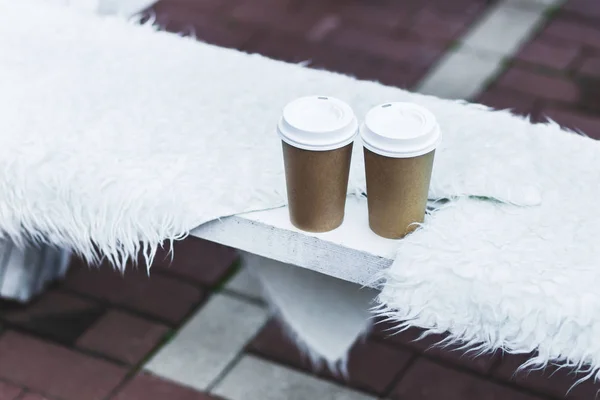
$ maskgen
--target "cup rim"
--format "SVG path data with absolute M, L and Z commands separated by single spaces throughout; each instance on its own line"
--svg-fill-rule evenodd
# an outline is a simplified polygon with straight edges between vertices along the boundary
M 394 158 L 408 158 L 415 157 L 429 153 L 439 147 L 442 139 L 442 133 L 439 125 L 434 115 L 427 109 L 417 104 L 408 102 L 390 102 L 380 104 L 370 109 L 360 127 L 360 134 L 364 147 L 377 154 Z M 422 122 L 420 134 L 407 137 L 395 137 L 392 135 L 381 133 L 381 127 L 369 127 L 369 120 L 384 115 L 393 110 L 409 113 L 411 113 Z M 384 128 L 387 132 L 403 128 L 389 125 Z
M 345 146 L 353 142 L 358 133 L 358 121 L 351 107 L 346 103 L 332 96 L 315 96 L 300 97 L 288 103 L 284 108 L 277 127 L 278 134 L 282 140 L 291 146 L 306 150 L 317 151 L 334 150 Z M 310 105 L 304 109 L 313 107 L 313 111 L 322 104 L 328 106 L 331 111 L 339 114 L 326 116 L 329 120 L 324 122 L 320 129 L 318 122 L 309 129 L 298 126 L 294 122 L 302 119 L 303 106 Z M 305 117 L 310 118 L 309 112 Z

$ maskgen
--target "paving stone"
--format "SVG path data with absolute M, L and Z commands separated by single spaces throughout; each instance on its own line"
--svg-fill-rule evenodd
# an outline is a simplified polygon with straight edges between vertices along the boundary
M 448 44 L 457 39 L 460 35 L 467 27 L 475 17 L 475 14 L 461 13 L 442 13 L 431 7 L 424 8 L 415 15 L 410 31 L 419 37 L 439 41 L 442 43 Z
M 243 267 L 236 274 L 226 285 L 225 288 L 230 291 L 258 300 L 263 300 L 263 290 L 259 279 L 249 270 Z
M 549 117 L 565 127 L 573 130 L 577 132 L 582 132 L 591 137 L 596 139 L 600 139 L 600 116 L 590 115 L 575 111 L 555 108 L 545 108 L 540 114 L 541 117 Z
M 520 115 L 529 115 L 536 119 L 537 113 L 537 110 L 536 106 L 537 100 L 534 96 L 531 96 L 508 89 L 494 87 L 494 88 L 487 90 L 477 98 L 477 102 L 498 109 L 509 109 L 513 112 Z
M 311 365 L 308 356 L 303 354 L 284 332 L 280 324 L 276 319 L 272 319 L 253 340 L 249 345 L 249 350 L 255 354 L 307 371 L 314 372 L 321 377 L 336 381 L 341 384 L 376 394 L 383 394 L 399 373 L 406 367 L 412 356 L 410 352 L 372 341 L 362 341 L 356 344 L 349 353 L 347 369 L 348 373 L 348 379 L 330 372 L 324 365 L 316 366 Z
M 307 32 L 305 36 L 309 41 L 316 42 L 322 41 L 326 37 L 340 26 L 341 22 L 340 17 L 334 14 L 325 15 L 317 20 Z
M 148 276 L 144 267 L 138 268 L 129 267 L 123 275 L 108 265 L 103 265 L 99 267 L 88 267 L 84 265 L 76 265 L 70 272 L 65 282 L 67 288 L 76 292 L 118 305 L 159 318 L 172 324 L 178 324 L 197 305 L 203 300 L 204 293 L 201 289 L 179 279 L 155 273 Z
M 443 50 L 441 46 L 437 46 L 430 43 L 423 43 L 419 42 L 415 39 L 402 38 L 397 39 L 375 34 L 371 32 L 367 32 L 354 28 L 343 28 L 331 33 L 327 39 L 332 45 L 343 48 L 366 54 L 379 57 L 393 62 L 409 64 L 416 66 L 428 67 L 440 56 Z
M 509 5 L 513 7 L 522 8 L 531 10 L 535 10 L 546 13 L 548 12 L 551 13 L 563 4 L 565 0 L 503 0 L 505 4 Z
M 454 346 L 442 347 L 437 345 L 446 337 L 445 335 L 433 334 L 423 337 L 424 330 L 414 328 L 398 333 L 387 324 L 377 324 L 372 335 L 387 343 L 404 346 L 431 357 L 446 361 L 478 372 L 482 374 L 486 374 L 492 369 L 498 358 L 492 354 L 488 354 L 477 356 L 464 350 L 458 350 L 459 346 Z
M 254 31 L 250 28 L 230 23 L 222 18 L 181 9 L 177 9 L 159 10 L 155 10 L 156 22 L 162 29 L 179 34 L 196 37 L 198 40 L 223 47 L 238 48 L 242 46 L 252 38 Z
M 545 29 L 542 35 L 543 38 L 555 38 L 567 40 L 579 46 L 581 45 L 585 45 L 600 49 L 600 27 L 590 24 L 582 23 L 581 21 L 558 17 L 552 20 Z
M 498 2 L 462 39 L 464 45 L 472 49 L 508 56 L 514 54 L 522 44 L 531 34 L 542 20 L 542 12 L 539 10 L 531 10 L 510 6 L 503 2 Z
M 0 378 L 22 385 L 35 391 L 65 400 L 103 400 L 124 378 L 128 370 L 105 361 L 81 354 L 60 346 L 39 340 L 16 332 L 8 331 L 0 337 Z
M 520 386 L 524 387 L 552 396 L 572 400 L 596 399 L 598 391 L 600 390 L 600 384 L 593 382 L 593 378 L 573 387 L 573 384 L 580 378 L 584 377 L 586 374 L 575 374 L 570 370 L 566 368 L 561 369 L 551 366 L 544 370 L 522 370 L 517 373 L 517 369 L 529 359 L 529 355 L 517 355 L 503 354 L 502 361 L 497 371 L 493 374 L 504 380 L 514 382 Z
M 575 81 L 579 87 L 581 94 L 579 103 L 579 107 L 584 111 L 596 115 L 600 115 L 600 77 L 583 75 L 576 78 Z
M 341 386 L 262 360 L 252 356 L 244 356 L 238 363 L 219 383 L 212 392 L 231 400 L 278 400 L 282 399 L 295 400 L 315 399 L 324 400 L 374 400 L 375 398 Z
M 494 3 L 487 0 L 455 0 L 451 1 L 443 0 L 431 0 L 428 2 L 431 7 L 433 7 L 442 12 L 449 13 L 467 14 L 471 14 L 476 13 L 482 11 L 491 4 Z
M 243 2 L 239 2 L 232 10 L 230 15 L 234 21 L 260 28 L 274 34 L 282 32 L 302 37 L 314 28 L 328 12 L 327 7 L 303 7 L 299 5 L 291 0 L 259 0 L 261 1 Z
M 414 400 L 435 400 L 439 399 L 450 400 L 506 400 L 541 400 L 541 398 L 522 393 L 517 391 L 471 375 L 448 368 L 442 366 L 424 359 L 419 359 L 407 372 L 392 392 L 391 399 L 403 400 L 407 399 Z
M 368 340 L 359 342 L 350 350 L 348 361 L 348 376 L 347 380 L 331 374 L 327 372 L 322 374 L 330 379 L 334 379 L 343 385 L 348 386 L 379 395 L 383 395 L 387 389 L 401 372 L 405 369 L 412 357 L 410 352 L 380 343 L 374 341 Z
M 312 68 L 321 69 L 342 73 L 363 78 L 365 71 L 373 74 L 373 69 L 369 64 L 368 57 L 346 49 L 337 49 L 328 44 L 311 42 L 303 38 L 299 38 L 282 34 L 276 35 L 263 35 L 248 43 L 243 50 L 252 53 L 259 53 L 271 58 L 293 63 L 304 63 Z
M 580 49 L 576 47 L 558 43 L 554 43 L 541 40 L 534 40 L 523 47 L 516 56 L 517 60 L 535 64 L 554 69 L 560 70 L 564 70 L 573 64 L 579 53 Z
M 502 56 L 498 55 L 490 55 L 483 57 L 466 48 L 462 47 L 457 50 L 444 56 L 439 62 L 416 87 L 417 92 L 436 96 L 447 99 L 470 99 L 476 97 L 485 86 L 489 79 L 493 77 L 500 71 Z M 465 68 L 466 64 L 470 68 Z
M 237 252 L 232 248 L 212 242 L 194 237 L 190 236 L 181 241 L 174 242 L 172 250 L 170 245 L 165 245 L 156 256 L 152 266 L 155 271 L 165 271 L 191 280 L 205 285 L 214 286 L 218 284 L 230 271 L 238 256 Z
M 154 349 L 169 330 L 167 326 L 153 322 L 116 310 L 111 310 L 86 332 L 76 343 L 78 347 L 94 351 L 129 364 L 138 364 L 148 353 Z
M 583 74 L 600 78 L 600 55 L 589 57 L 584 60 L 579 68 L 579 72 Z
M 55 290 L 51 290 L 28 304 L 15 304 L 2 308 L 0 314 L 6 321 L 23 328 L 65 344 L 71 344 L 84 332 L 101 317 L 104 311 L 100 305 L 77 296 Z
M 498 86 L 521 92 L 544 99 L 558 101 L 568 103 L 574 103 L 578 102 L 581 94 L 579 87 L 576 83 L 564 77 L 549 75 L 544 75 L 517 68 L 511 68 L 506 73 L 501 76 L 497 82 Z
M 235 2 L 232 0 L 159 0 L 152 8 L 153 11 L 158 14 L 163 14 L 175 10 L 183 10 L 189 13 L 196 13 L 200 12 L 208 14 L 216 15 L 220 14 L 231 6 Z
M 51 400 L 43 395 L 35 393 L 33 393 L 29 392 L 31 393 L 27 393 L 22 397 L 17 400 Z
M 209 395 L 180 385 L 151 375 L 142 373 L 137 375 L 124 386 L 111 400 L 210 400 L 215 398 Z
M 595 19 L 600 21 L 600 3 L 596 0 L 569 0 L 563 5 L 563 10 L 574 13 L 581 17 Z
M 237 3 L 232 9 L 230 14 L 233 18 L 242 20 L 246 22 L 269 25 L 273 20 L 280 19 L 284 16 L 291 16 L 295 11 L 299 11 L 297 4 L 294 0 L 254 0 L 256 1 L 246 2 L 242 1 Z
M 347 74 L 358 79 L 378 82 L 385 85 L 403 88 L 408 88 L 414 86 L 427 71 L 427 69 L 417 65 L 410 65 L 398 63 L 372 55 L 360 54 L 350 50 L 322 48 L 312 60 L 309 66 L 313 68 L 320 69 Z
M 18 396 L 22 393 L 22 389 L 21 388 L 11 384 L 4 382 L 0 382 L 0 400 L 16 400 Z
M 307 355 L 303 354 L 299 349 L 286 335 L 279 321 L 274 318 L 264 325 L 264 326 L 248 345 L 248 350 L 253 353 L 276 361 L 285 364 L 308 371 L 311 371 L 313 368 Z
M 359 2 L 353 1 L 351 2 L 346 2 L 337 10 L 342 19 L 344 26 L 349 27 L 357 27 L 362 30 L 372 30 L 387 34 L 395 31 L 399 28 L 409 26 L 414 10 L 410 2 L 403 4 L 401 8 L 399 7 L 392 8 L 388 6 L 382 6 L 380 2 L 375 1 L 365 2 Z
M 414 86 L 427 74 L 428 70 L 427 68 L 421 68 L 417 66 L 412 66 L 400 65 L 389 61 L 383 62 L 373 60 L 371 63 L 367 63 L 363 71 L 359 71 L 357 75 L 358 79 L 376 81 L 389 86 L 393 86 L 406 89 Z
M 197 314 L 193 316 L 171 341 L 164 346 L 146 365 L 145 369 L 156 375 L 179 382 L 202 391 L 206 389 L 232 361 L 263 325 L 267 319 L 267 311 L 255 305 L 221 294 L 215 294 Z
M 310 61 L 314 61 L 315 58 L 319 58 L 332 52 L 332 48 L 326 48 L 320 44 L 310 42 L 305 39 L 283 33 L 277 35 L 263 34 L 255 38 L 244 46 L 243 50 L 252 53 L 258 53 L 273 59 L 295 63 Z

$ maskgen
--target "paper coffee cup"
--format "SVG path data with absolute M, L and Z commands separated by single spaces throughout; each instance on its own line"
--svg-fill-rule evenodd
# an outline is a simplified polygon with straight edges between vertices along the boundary
M 417 224 L 424 221 L 435 151 L 441 140 L 442 135 L 438 124 L 433 114 L 425 108 L 411 103 L 396 102 L 383 104 L 373 108 L 367 114 L 360 130 L 364 148 L 368 207 L 370 228 L 377 234 L 386 238 L 398 239 L 403 237 L 417 228 Z
M 310 96 L 297 99 L 286 105 L 278 125 L 277 130 L 282 141 L 290 219 L 293 225 L 302 230 L 313 232 L 325 232 L 337 228 L 343 221 L 353 141 L 357 133 L 358 125 L 356 118 L 350 106 L 338 99 L 327 96 Z

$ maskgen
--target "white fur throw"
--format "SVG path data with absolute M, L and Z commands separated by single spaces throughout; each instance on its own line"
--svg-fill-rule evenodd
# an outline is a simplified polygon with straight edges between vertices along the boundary
M 280 141 L 273 130 L 285 103 L 301 95 L 323 93 L 350 101 L 360 118 L 372 106 L 385 101 L 403 100 L 420 102 L 434 111 L 444 127 L 444 144 L 438 155 L 432 189 L 432 197 L 448 197 L 468 194 L 493 197 L 518 203 L 540 202 L 535 189 L 537 178 L 528 149 L 530 137 L 519 133 L 530 125 L 506 113 L 489 113 L 479 107 L 444 101 L 340 75 L 301 67 L 221 48 L 110 17 L 99 18 L 67 8 L 33 5 L 30 1 L 0 0 L 0 69 L 0 99 L 2 144 L 0 151 L 0 229 L 15 239 L 27 233 L 56 244 L 73 247 L 90 258 L 97 252 L 118 259 L 136 254 L 140 241 L 153 248 L 166 238 L 176 238 L 206 221 L 241 212 L 280 206 L 286 202 Z M 364 191 L 364 177 L 360 145 L 356 146 L 350 192 Z
M 65 275 L 69 262 L 69 251 L 57 250 L 54 246 L 42 244 L 20 243 L 20 246 L 15 246 L 11 240 L 1 240 L 0 245 L 0 298 L 26 302 L 38 294 L 50 283 L 61 278 Z M 111 14 L 128 17 L 150 6 L 156 0 L 32 0 L 44 5 L 50 5 L 66 7 L 70 7 L 76 10 L 93 14 Z
M 441 100 L 335 74 L 269 60 L 263 57 L 219 48 L 108 17 L 102 19 L 61 8 L 32 6 L 31 0 L 0 0 L 0 232 L 16 241 L 29 237 L 74 249 L 92 260 L 104 254 L 120 265 L 125 258 L 136 255 L 141 244 L 149 257 L 163 240 L 178 238 L 201 223 L 226 215 L 284 205 L 285 195 L 280 143 L 273 129 L 284 104 L 297 96 L 319 93 L 335 96 L 351 103 L 360 119 L 369 108 L 384 101 L 414 101 L 434 112 L 444 130 L 444 142 L 437 156 L 430 197 L 451 199 L 450 203 L 426 221 L 424 228 L 399 243 L 399 257 L 387 274 L 380 300 L 382 313 L 405 323 L 451 332 L 455 338 L 482 344 L 482 350 L 501 348 L 520 352 L 540 348 L 540 363 L 555 359 L 600 367 L 600 305 L 597 239 L 600 229 L 594 201 L 600 194 L 600 147 L 596 141 L 564 132 L 556 124 L 534 125 L 505 111 L 493 112 L 481 106 Z M 360 145 L 355 147 L 349 192 L 364 191 L 364 177 Z
M 93 14 L 111 15 L 114 14 L 127 17 L 131 16 L 149 7 L 158 0 L 27 0 L 30 1 L 35 1 L 43 5 L 49 5 L 70 7 L 79 11 L 86 12 Z

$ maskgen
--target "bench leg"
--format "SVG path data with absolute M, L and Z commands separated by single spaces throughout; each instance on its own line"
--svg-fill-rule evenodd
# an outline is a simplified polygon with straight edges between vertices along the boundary
M 26 302 L 38 294 L 52 281 L 64 277 L 68 268 L 70 257 L 70 252 L 50 246 L 29 244 L 24 247 L 17 246 L 12 241 L 4 239 L 0 241 L 0 298 L 22 302 Z

